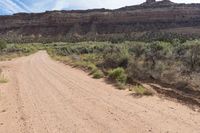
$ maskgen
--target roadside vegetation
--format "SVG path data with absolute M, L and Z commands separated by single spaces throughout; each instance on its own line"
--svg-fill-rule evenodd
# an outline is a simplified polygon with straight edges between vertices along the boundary
M 7 61 L 17 57 L 30 55 L 31 54 L 35 52 L 41 48 L 42 48 L 42 47 L 41 43 L 40 46 L 37 44 L 9 44 L 6 42 L 2 40 L 0 40 L 0 61 Z M 7 83 L 8 81 L 8 79 L 2 74 L 2 70 L 0 67 L 0 83 Z
M 9 82 L 8 81 L 7 77 L 6 79 L 4 75 L 0 75 L 0 84 L 5 83 Z
M 172 86 L 183 92 L 195 92 L 196 90 L 200 90 L 200 40 L 182 41 L 176 39 L 169 42 L 158 41 L 152 42 L 123 42 L 119 43 L 101 42 L 90 42 L 68 43 L 59 43 L 45 44 L 49 54 L 54 58 L 65 63 L 72 65 L 72 66 L 81 68 L 89 72 L 95 78 L 99 78 L 106 77 L 110 81 L 116 83 L 119 88 L 126 88 L 126 84 L 135 84 L 137 81 L 159 83 L 168 86 Z M 146 94 L 146 91 L 143 91 L 142 87 L 136 87 L 135 91 L 139 93 Z
M 39 46 L 38 44 L 9 44 L 2 40 L 0 40 L 0 61 L 10 60 L 17 57 L 22 56 L 30 55 L 31 54 L 35 52 L 40 48 L 38 47 L 42 47 L 43 46 Z
M 162 41 L 144 42 L 133 41 L 119 42 L 88 42 L 66 43 L 59 43 L 37 44 L 8 44 L 4 41 L 0 41 L 0 60 L 9 60 L 15 57 L 26 55 L 28 55 L 39 50 L 47 50 L 50 56 L 56 60 L 60 61 L 71 66 L 83 69 L 83 70 L 88 72 L 92 77 L 97 79 L 101 78 L 105 78 L 109 81 L 116 84 L 120 89 L 127 88 L 127 85 L 135 85 L 138 81 L 150 83 L 156 83 L 161 84 L 164 86 L 171 86 L 176 89 L 185 93 L 192 93 L 198 96 L 200 89 L 200 40 L 196 40 L 184 41 L 176 39 L 167 42 Z M 138 89 L 132 89 L 138 93 L 143 92 L 142 87 L 135 86 Z
M 134 95 L 137 96 L 144 96 L 142 95 L 148 96 L 152 96 L 154 94 L 153 91 L 148 89 L 141 85 L 135 85 L 134 87 L 130 88 L 129 87 L 129 91 L 134 91 L 135 92 Z

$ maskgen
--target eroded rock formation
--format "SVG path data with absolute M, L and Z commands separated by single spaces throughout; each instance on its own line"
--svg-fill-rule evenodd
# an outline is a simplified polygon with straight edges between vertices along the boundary
M 167 0 L 155 2 L 154 0 L 146 0 L 148 1 L 140 5 L 124 7 L 119 9 L 113 10 L 100 9 L 90 10 L 62 11 L 54 11 L 42 13 L 30 13 L 32 14 L 23 13 L 15 14 L 11 16 L 0 16 L 0 38 L 2 38 L 11 41 L 27 42 L 36 41 L 67 41 L 100 40 L 116 40 L 120 39 L 137 40 L 144 39 L 148 40 L 153 39 L 160 39 L 164 38 L 169 39 L 172 37 L 185 37 L 189 38 L 194 37 L 200 37 L 200 4 L 177 4 Z

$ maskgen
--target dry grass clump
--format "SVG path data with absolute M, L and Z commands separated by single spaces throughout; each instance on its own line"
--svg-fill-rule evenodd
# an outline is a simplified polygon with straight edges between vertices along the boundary
M 146 88 L 141 85 L 138 85 L 134 86 L 134 87 L 129 89 L 130 91 L 134 91 L 134 94 L 138 96 L 145 96 L 143 95 L 148 96 L 152 96 L 153 94 L 154 93 L 150 90 Z
M 7 83 L 8 81 L 2 73 L 2 70 L 0 68 L 0 83 Z

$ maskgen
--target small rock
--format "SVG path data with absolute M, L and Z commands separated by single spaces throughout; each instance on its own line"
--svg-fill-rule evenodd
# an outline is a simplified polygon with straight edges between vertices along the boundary
M 3 113 L 6 112 L 5 108 L 4 110 L 0 111 Z

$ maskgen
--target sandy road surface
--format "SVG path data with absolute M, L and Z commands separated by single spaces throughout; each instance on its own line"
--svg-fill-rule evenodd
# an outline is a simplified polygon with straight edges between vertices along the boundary
M 0 133 L 142 133 L 147 132 L 160 133 L 174 133 L 178 132 L 183 133 L 198 133 L 200 130 L 200 113 L 193 111 L 187 107 L 174 102 L 154 97 L 133 98 L 128 91 L 121 91 L 116 89 L 110 85 L 108 85 L 101 80 L 94 80 L 81 70 L 78 70 L 54 61 L 49 58 L 45 51 L 41 51 L 28 57 L 19 58 L 9 62 L 1 62 L 0 65 L 4 69 L 4 73 L 9 79 L 9 83 L 0 85 L 1 96 L 0 99 Z

